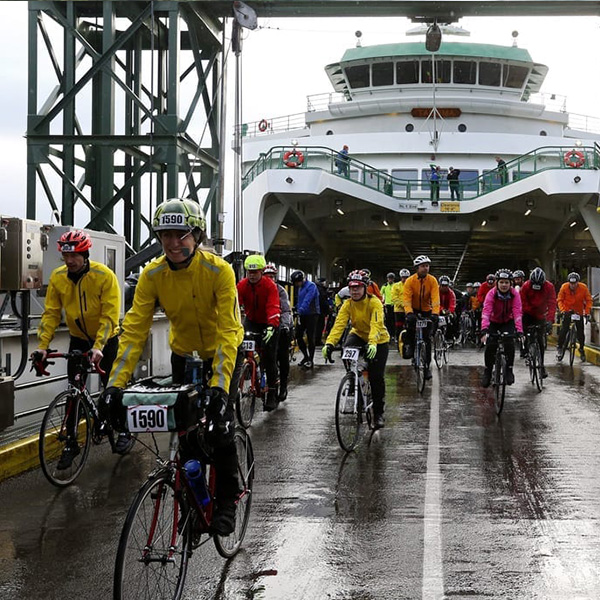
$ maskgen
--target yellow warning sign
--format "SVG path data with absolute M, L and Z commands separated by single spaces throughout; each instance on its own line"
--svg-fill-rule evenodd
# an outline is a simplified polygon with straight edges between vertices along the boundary
M 458 202 L 441 202 L 440 205 L 440 212 L 460 212 L 460 203 Z

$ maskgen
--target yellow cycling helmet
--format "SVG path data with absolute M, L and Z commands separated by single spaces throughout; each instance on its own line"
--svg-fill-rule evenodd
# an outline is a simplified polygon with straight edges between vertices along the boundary
M 255 254 L 249 256 L 245 259 L 244 266 L 246 270 L 264 270 L 266 266 L 266 261 L 264 256 Z

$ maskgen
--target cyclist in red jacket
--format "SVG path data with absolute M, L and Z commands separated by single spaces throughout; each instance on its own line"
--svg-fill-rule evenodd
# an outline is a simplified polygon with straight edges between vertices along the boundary
M 454 292 L 450 287 L 451 281 L 449 277 L 445 275 L 441 275 L 438 281 L 439 285 L 440 303 L 440 315 L 444 315 L 447 321 L 446 334 L 446 339 L 451 340 L 457 335 L 457 320 L 455 312 L 456 310 L 456 296 Z
M 546 280 L 546 276 L 544 271 L 540 267 L 536 267 L 531 273 L 529 279 L 523 285 L 520 291 L 523 315 L 522 318 L 524 332 L 530 325 L 545 325 L 547 334 L 552 331 L 552 325 L 555 318 L 557 299 L 554 285 Z M 538 334 L 538 342 L 541 353 L 542 377 L 546 379 L 547 373 L 544 364 L 544 349 L 545 345 L 544 335 L 541 330 Z M 527 352 L 526 346 L 524 351 Z
M 488 292 L 495 286 L 495 274 L 488 274 L 485 281 L 482 283 L 477 291 L 477 298 L 481 306 L 483 306 L 486 297 Z
M 279 292 L 276 284 L 268 277 L 263 277 L 263 271 L 267 265 L 264 257 L 260 255 L 251 255 L 246 258 L 244 265 L 247 272 L 247 277 L 241 280 L 237 285 L 239 301 L 245 312 L 244 327 L 246 331 L 262 334 L 263 356 L 268 389 L 265 410 L 270 411 L 277 407 L 278 388 L 277 347 L 280 319 L 280 307 Z

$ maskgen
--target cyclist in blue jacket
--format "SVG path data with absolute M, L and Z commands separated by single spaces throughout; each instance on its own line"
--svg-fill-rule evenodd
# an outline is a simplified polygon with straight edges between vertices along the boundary
M 317 321 L 320 313 L 319 292 L 315 283 L 307 280 L 303 271 L 298 270 L 291 273 L 291 282 L 295 285 L 297 296 L 296 309 L 299 317 L 296 332 L 296 338 L 298 346 L 304 357 L 299 364 L 307 369 L 313 367 Z M 307 337 L 308 347 L 304 340 L 305 332 Z

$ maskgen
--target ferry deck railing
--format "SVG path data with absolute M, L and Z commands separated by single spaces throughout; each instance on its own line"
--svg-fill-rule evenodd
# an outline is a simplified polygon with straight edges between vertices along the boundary
M 259 175 L 266 170 L 281 169 L 292 171 L 319 169 L 351 180 L 368 188 L 376 190 L 393 198 L 409 200 L 433 200 L 430 178 L 416 179 L 403 179 L 394 177 L 386 171 L 378 169 L 351 156 L 344 160 L 336 150 L 320 146 L 276 146 L 260 156 L 244 175 L 242 185 L 244 189 Z M 506 162 L 505 170 L 497 168 L 484 172 L 476 178 L 459 180 L 458 187 L 459 201 L 472 200 L 500 188 L 540 172 L 549 170 L 564 169 L 573 171 L 600 168 L 600 146 L 595 144 L 591 146 L 549 146 L 538 148 L 526 154 Z M 439 199 L 447 201 L 451 196 L 445 170 L 440 170 Z

